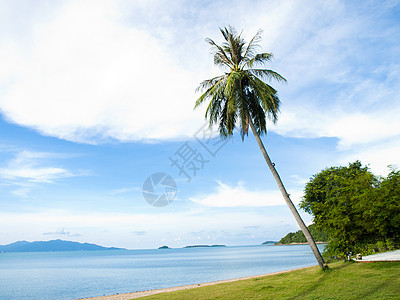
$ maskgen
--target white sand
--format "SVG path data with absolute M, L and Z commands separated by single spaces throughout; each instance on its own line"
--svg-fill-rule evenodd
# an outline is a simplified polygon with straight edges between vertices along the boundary
M 358 260 L 358 261 L 363 262 L 385 261 L 400 261 L 400 250 L 395 250 L 397 251 L 393 251 L 375 254 L 362 257 L 362 260 Z

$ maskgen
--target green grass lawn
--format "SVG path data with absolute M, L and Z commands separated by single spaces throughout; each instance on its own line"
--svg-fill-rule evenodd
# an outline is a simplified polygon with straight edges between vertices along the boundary
M 221 284 L 161 294 L 145 297 L 142 299 L 264 299 L 278 299 L 282 298 L 287 299 L 400 299 L 400 262 L 353 263 L 337 262 L 329 265 L 331 269 L 325 272 L 320 271 L 318 267 L 309 268 L 276 275 Z

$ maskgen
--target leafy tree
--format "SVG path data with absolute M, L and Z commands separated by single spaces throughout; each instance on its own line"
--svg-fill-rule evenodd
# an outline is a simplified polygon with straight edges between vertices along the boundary
M 373 220 L 374 224 L 375 234 L 379 240 L 391 243 L 396 243 L 400 241 L 400 171 L 393 169 L 386 178 L 382 178 L 378 188 L 376 190 L 375 200 L 377 199 L 367 212 L 368 217 Z
M 396 245 L 399 241 L 400 223 L 400 175 L 398 171 L 392 171 L 387 178 L 378 178 L 371 173 L 367 167 L 362 167 L 361 162 L 357 161 L 346 167 L 334 167 L 328 168 L 313 176 L 305 188 L 305 194 L 300 204 L 301 208 L 313 215 L 317 228 L 325 230 L 329 235 L 331 239 L 325 250 L 328 256 L 346 257 L 349 252 L 359 252 L 364 253 L 368 250 L 378 248 L 384 250 L 390 244 Z
M 292 202 L 274 165 L 271 161 L 259 136 L 267 132 L 266 119 L 276 122 L 279 109 L 280 101 L 276 90 L 263 80 L 286 81 L 282 76 L 275 72 L 262 67 L 272 59 L 272 53 L 257 53 L 258 43 L 261 39 L 261 30 L 253 37 L 247 45 L 243 38 L 236 31 L 233 27 L 220 29 L 225 41 L 220 46 L 210 38 L 205 39 L 212 47 L 212 52 L 214 56 L 214 64 L 224 70 L 224 74 L 202 82 L 197 90 L 206 90 L 196 101 L 195 108 L 207 100 L 210 100 L 206 112 L 210 126 L 218 124 L 220 135 L 223 139 L 232 135 L 234 130 L 239 123 L 242 140 L 248 133 L 250 127 L 257 141 L 261 151 L 275 179 L 286 202 L 307 239 L 321 268 L 324 268 L 324 261 L 312 237 Z

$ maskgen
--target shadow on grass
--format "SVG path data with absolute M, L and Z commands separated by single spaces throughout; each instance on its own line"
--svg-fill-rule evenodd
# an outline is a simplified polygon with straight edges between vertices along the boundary
M 306 297 L 310 295 L 317 288 L 322 284 L 328 280 L 335 271 L 337 271 L 348 267 L 352 265 L 347 263 L 343 263 L 343 264 L 336 266 L 333 267 L 335 268 L 330 268 L 324 271 L 320 270 L 317 274 L 321 276 L 317 281 L 310 286 L 304 290 L 303 290 L 296 295 L 292 297 L 288 298 L 289 299 L 301 299 Z
M 383 290 L 387 290 L 387 286 L 388 287 L 393 285 L 393 281 L 397 279 L 398 278 L 398 274 L 393 274 L 395 275 L 389 276 L 387 277 L 383 283 L 382 282 L 373 286 L 372 286 L 368 289 L 366 289 L 364 293 L 360 293 L 359 295 L 360 299 L 367 298 L 367 297 L 372 298 L 377 298 L 381 296 L 381 295 L 373 297 L 382 291 Z M 400 294 L 400 286 L 396 294 L 391 296 L 399 296 Z

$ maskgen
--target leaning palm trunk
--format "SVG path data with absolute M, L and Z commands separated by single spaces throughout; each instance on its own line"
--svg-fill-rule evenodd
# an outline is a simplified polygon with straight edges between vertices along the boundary
M 262 153 L 266 161 L 268 166 L 272 173 L 277 183 L 285 201 L 294 216 L 296 220 L 307 240 L 308 244 L 309 244 L 320 267 L 323 269 L 325 268 L 325 264 L 323 259 L 317 246 L 313 238 L 293 203 L 290 198 L 276 169 L 274 165 L 271 161 L 269 156 L 251 119 L 250 117 L 250 125 L 253 133 L 256 139 Z
M 197 89 L 207 89 L 196 102 L 195 108 L 208 99 L 209 103 L 206 112 L 206 116 L 209 120 L 210 126 L 217 123 L 219 124 L 220 135 L 225 138 L 233 135 L 236 125 L 240 123 L 242 139 L 246 136 L 250 125 L 266 161 L 272 173 L 275 178 L 284 198 L 305 236 L 321 268 L 325 268 L 323 259 L 314 241 L 292 202 L 260 139 L 259 133 L 266 133 L 266 118 L 276 123 L 280 101 L 276 90 L 264 81 L 265 79 L 286 82 L 286 79 L 274 71 L 266 69 L 262 66 L 271 60 L 272 53 L 256 53 L 257 44 L 261 39 L 261 30 L 253 37 L 247 45 L 243 38 L 236 31 L 233 27 L 220 29 L 225 41 L 220 46 L 210 39 L 205 39 L 212 47 L 212 52 L 214 56 L 214 64 L 226 70 L 224 74 L 202 82 Z

